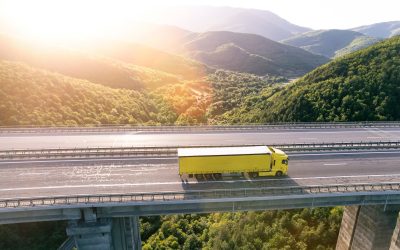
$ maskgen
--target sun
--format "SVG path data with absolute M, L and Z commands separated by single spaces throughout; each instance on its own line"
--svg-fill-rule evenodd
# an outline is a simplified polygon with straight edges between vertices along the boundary
M 138 1 L 118 0 L 114 1 L 86 0 L 0 0 L 0 19 L 3 23 L 1 28 L 11 31 L 15 34 L 36 40 L 53 42 L 54 41 L 65 42 L 86 39 L 112 38 L 113 36 L 117 36 L 129 29 L 129 23 L 135 20 L 145 17 L 146 13 L 146 6 Z

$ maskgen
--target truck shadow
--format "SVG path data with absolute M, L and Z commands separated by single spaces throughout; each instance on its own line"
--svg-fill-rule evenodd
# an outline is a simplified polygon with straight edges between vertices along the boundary
M 247 176 L 237 176 L 233 177 L 225 177 L 218 180 L 201 178 L 203 179 L 187 178 L 182 178 L 182 186 L 183 190 L 190 191 L 201 191 L 205 190 L 209 191 L 225 189 L 227 190 L 234 189 L 254 189 L 269 188 L 290 187 L 299 186 L 297 182 L 288 176 L 278 177 L 264 177 L 250 178 Z

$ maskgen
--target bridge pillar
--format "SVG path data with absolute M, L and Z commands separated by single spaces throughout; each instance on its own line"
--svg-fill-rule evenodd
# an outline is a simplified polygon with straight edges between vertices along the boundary
M 112 227 L 112 238 L 114 249 L 133 250 L 140 250 L 141 248 L 140 228 L 139 221 L 139 216 L 134 216 L 132 217 L 127 217 L 113 218 Z
M 69 221 L 69 224 L 67 228 L 67 235 L 73 239 L 75 247 L 79 250 L 136 250 L 140 250 L 141 246 L 139 216 L 114 218 L 113 219 L 105 218 L 97 218 L 95 209 L 90 208 L 86 208 L 81 210 L 84 219 L 79 221 L 77 220 Z
M 72 237 L 78 250 L 93 250 L 97 249 L 102 250 L 112 250 L 111 223 L 111 219 L 102 219 L 98 220 L 96 217 L 96 214 L 93 209 L 89 208 L 85 208 L 82 212 L 84 216 L 84 220 L 80 221 L 69 221 L 67 229 L 67 236 Z
M 398 208 L 394 207 L 379 205 L 369 205 L 367 206 L 347 206 L 344 211 L 340 230 L 336 247 L 336 250 L 354 250 L 383 249 L 388 250 L 391 243 L 391 239 L 396 225 L 396 219 L 398 215 Z
M 400 250 L 400 216 L 398 216 L 396 227 L 393 233 L 390 248 L 388 249 L 393 250 Z

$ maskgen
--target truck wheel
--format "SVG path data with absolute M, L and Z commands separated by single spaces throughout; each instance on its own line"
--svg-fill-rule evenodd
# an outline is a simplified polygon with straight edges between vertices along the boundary
M 283 175 L 282 171 L 277 171 L 276 174 L 277 177 L 281 177 Z
M 205 174 L 205 179 L 208 180 L 212 180 L 212 174 Z
M 201 174 L 195 174 L 195 178 L 199 181 L 204 180 L 203 175 Z
M 250 172 L 249 175 L 251 178 L 257 178 L 258 176 L 258 172 Z
M 214 173 L 213 176 L 215 180 L 221 180 L 222 178 L 222 174 L 220 173 Z

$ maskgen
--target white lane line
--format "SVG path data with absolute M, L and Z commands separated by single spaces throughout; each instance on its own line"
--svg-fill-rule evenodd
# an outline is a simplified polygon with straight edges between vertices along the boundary
M 278 181 L 287 180 L 301 180 L 324 179 L 347 178 L 362 178 L 369 177 L 367 178 L 376 177 L 400 177 L 400 174 L 390 174 L 386 175 L 366 175 L 340 176 L 318 177 L 309 177 L 287 178 L 272 179 L 256 180 L 239 180 L 225 181 L 221 181 L 199 182 L 201 183 L 194 182 L 184 183 L 183 181 L 175 182 L 165 182 L 143 183 L 131 183 L 109 184 L 100 184 L 78 185 L 73 185 L 51 186 L 25 187 L 17 188 L 8 188 L 0 189 L 0 192 L 27 190 L 53 189 L 78 188 L 90 188 L 97 187 L 101 188 L 110 187 L 127 187 L 142 186 L 165 185 L 178 185 L 176 184 L 189 185 L 194 183 L 201 184 L 226 183 L 254 182 Z
M 35 173 L 31 172 L 33 173 L 22 173 L 18 174 L 19 176 L 32 175 L 49 175 L 49 173 L 47 172 L 39 173 Z
M 323 153 L 319 153 L 301 154 L 287 154 L 290 156 L 315 156 L 332 155 L 359 155 L 378 154 L 399 154 L 400 152 L 400 151 L 385 151 L 381 152 L 377 151 L 372 151 L 370 152 L 339 152 Z
M 304 140 L 315 140 L 318 138 L 307 137 L 303 137 L 305 138 L 299 138 L 297 139 Z
M 347 163 L 325 163 L 322 165 L 327 166 L 340 166 L 347 165 Z
M 6 162 L 0 161 L 0 165 L 3 164 L 9 164 L 30 163 L 61 163 L 76 162 L 80 162 L 101 161 L 127 161 L 148 160 L 160 160 L 175 159 L 178 157 L 174 156 L 173 157 L 169 157 L 151 158 L 104 158 L 88 159 L 74 159 L 54 160 L 32 160 L 26 161 L 22 160 L 18 161 L 10 161 Z
M 58 163 L 79 162 L 102 161 L 129 161 L 152 160 L 166 160 L 177 159 L 177 156 L 173 156 L 169 157 L 137 158 L 113 158 L 81 159 L 75 159 L 53 160 L 32 160 L 26 161 L 22 160 L 16 161 L 9 161 L 5 162 L 0 160 L 0 164 L 8 164 L 31 163 Z M 379 154 L 400 154 L 400 151 L 372 151 L 370 152 L 340 152 L 318 153 L 314 153 L 300 154 L 292 153 L 294 154 L 289 153 L 288 156 L 312 156 L 335 155 L 356 155 Z

